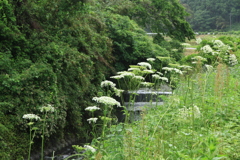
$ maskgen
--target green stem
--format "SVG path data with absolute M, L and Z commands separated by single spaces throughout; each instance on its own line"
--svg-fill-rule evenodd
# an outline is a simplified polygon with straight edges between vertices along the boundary
M 31 138 L 32 134 L 31 136 L 32 129 L 31 131 L 31 125 L 30 127 L 30 137 L 29 141 L 30 139 L 29 149 L 28 156 L 28 160 L 30 160 L 31 151 L 32 137 Z
M 44 154 L 44 135 L 46 123 L 46 112 L 43 120 L 44 120 L 42 131 L 42 137 L 41 135 L 42 139 L 41 150 L 41 160 L 43 160 Z

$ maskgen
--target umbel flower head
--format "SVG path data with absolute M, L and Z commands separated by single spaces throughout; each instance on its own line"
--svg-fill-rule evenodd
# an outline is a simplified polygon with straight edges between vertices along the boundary
M 147 61 L 151 62 L 155 61 L 155 58 L 147 58 Z
M 116 105 L 117 107 L 121 107 L 120 103 L 113 98 L 111 97 L 106 96 L 102 96 L 100 97 L 93 97 L 93 100 L 97 102 L 97 103 L 101 103 L 107 105 L 113 106 Z
M 91 124 L 91 122 L 96 123 L 96 122 L 98 118 L 90 118 L 86 120 L 90 123 L 88 124 Z
M 239 63 L 238 62 L 238 61 L 235 55 L 236 54 L 230 54 L 229 57 L 229 64 L 233 66 Z
M 134 77 L 136 75 L 134 73 L 125 71 L 120 71 L 122 72 L 117 72 L 117 74 L 120 74 L 118 75 L 124 78 L 125 77 Z M 116 80 L 116 75 L 115 78 Z M 111 78 L 112 78 L 112 77 L 111 76 Z
M 92 153 L 96 152 L 96 149 L 91 146 L 87 145 L 84 145 L 84 149 L 85 147 L 87 151 L 91 151 Z
M 188 108 L 184 106 L 183 108 L 179 109 L 179 117 L 183 119 L 187 119 L 186 120 L 194 116 L 194 118 L 199 118 L 201 117 L 201 113 L 199 109 L 195 104 L 193 107 Z
M 118 89 L 116 87 L 112 88 L 114 89 L 114 92 L 116 96 L 120 97 L 121 95 L 122 92 L 123 94 L 124 90 Z
M 101 87 L 108 87 L 108 86 L 112 88 L 113 88 L 117 85 L 111 81 L 106 80 L 101 82 Z
M 112 76 L 109 78 L 116 79 L 120 79 L 125 77 L 122 75 L 115 75 L 117 76 Z
M 51 104 L 47 104 L 47 106 L 44 106 L 40 108 L 40 112 L 52 112 L 52 114 L 55 110 L 54 106 L 53 108 Z
M 154 83 L 146 82 L 141 82 L 140 84 L 143 86 L 147 87 L 151 87 L 155 84 Z
M 201 50 L 205 53 L 212 53 L 213 51 L 213 50 L 210 45 L 206 45 L 202 47 Z
M 219 48 L 223 46 L 225 46 L 225 44 L 220 40 L 213 40 L 214 47 Z
M 22 118 L 25 119 L 34 120 L 32 119 L 39 120 L 40 120 L 40 117 L 34 114 L 24 114 Z
M 159 76 L 158 74 L 153 74 L 152 77 L 156 79 L 162 80 L 168 82 L 168 78 Z
M 201 38 L 197 38 L 196 41 L 197 44 L 199 44 L 203 41 L 202 40 Z
M 100 110 L 100 108 L 96 106 L 90 106 L 84 109 L 87 111 L 91 111 L 92 112 L 98 110 Z
M 138 65 L 143 66 L 151 70 L 152 67 L 151 64 L 150 64 L 146 62 L 139 62 Z

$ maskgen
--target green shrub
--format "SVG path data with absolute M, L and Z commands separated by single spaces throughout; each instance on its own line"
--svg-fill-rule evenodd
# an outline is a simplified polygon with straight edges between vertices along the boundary
M 113 40 L 113 54 L 116 59 L 115 67 L 117 71 L 124 70 L 126 70 L 131 64 L 135 64 L 139 62 L 144 61 L 148 58 L 153 58 L 157 56 L 163 56 L 168 54 L 168 52 L 163 48 L 158 45 L 153 43 L 151 39 L 147 36 L 145 31 L 140 28 L 133 20 L 131 20 L 126 16 L 122 16 L 115 14 L 111 14 L 111 16 L 106 16 L 107 19 L 106 22 L 108 29 L 109 33 L 109 37 Z

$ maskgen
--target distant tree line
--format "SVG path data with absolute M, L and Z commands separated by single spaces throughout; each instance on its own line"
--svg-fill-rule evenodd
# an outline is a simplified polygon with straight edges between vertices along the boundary
M 235 25 L 240 22 L 240 5 L 239 0 L 186 0 L 180 0 L 180 1 L 186 9 L 189 14 L 190 12 L 190 14 L 187 18 L 187 20 L 195 31 L 201 31 L 220 30 L 231 30 L 233 25 Z

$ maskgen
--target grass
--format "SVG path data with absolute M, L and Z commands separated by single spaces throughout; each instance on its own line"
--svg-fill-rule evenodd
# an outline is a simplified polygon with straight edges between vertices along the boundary
M 173 160 L 182 159 L 199 159 L 203 160 L 216 159 L 240 159 L 240 138 L 239 129 L 240 95 L 240 85 L 239 81 L 240 75 L 237 71 L 240 67 L 230 68 L 220 65 L 216 70 L 210 73 L 201 73 L 195 74 L 190 77 L 182 77 L 179 87 L 175 90 L 173 95 L 165 99 L 165 104 L 146 111 L 142 113 L 142 119 L 132 124 L 121 124 L 116 126 L 112 126 L 111 131 L 104 145 L 98 154 L 101 159 L 130 160 L 137 159 L 169 159 Z M 195 107 L 199 108 L 200 112 L 193 108 Z
M 188 74 L 184 74 L 177 78 L 177 86 L 170 97 L 160 96 L 164 101 L 164 105 L 153 107 L 149 107 L 141 112 L 141 120 L 130 123 L 113 124 L 108 127 L 104 139 L 98 138 L 94 139 L 91 145 L 96 146 L 97 151 L 85 158 L 100 160 L 188 160 L 234 160 L 240 159 L 240 108 L 240 66 L 229 67 L 225 64 L 219 63 L 215 68 L 207 70 L 198 65 L 193 70 L 188 72 Z

